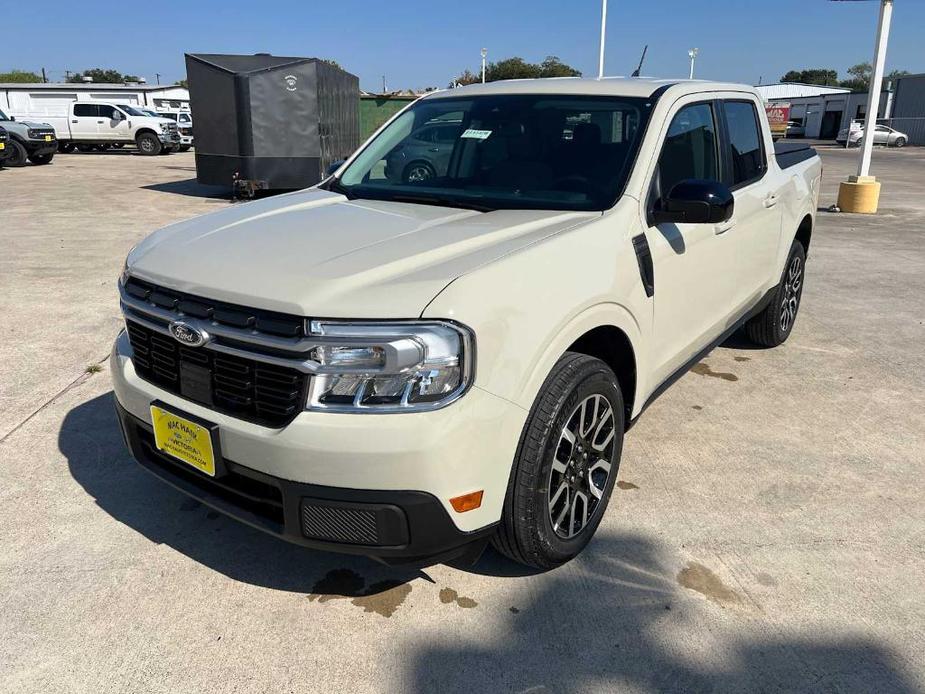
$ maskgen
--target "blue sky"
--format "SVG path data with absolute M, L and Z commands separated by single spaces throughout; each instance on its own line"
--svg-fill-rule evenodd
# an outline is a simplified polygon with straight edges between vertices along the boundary
M 38 70 L 44 66 L 52 79 L 62 79 L 64 71 L 106 66 L 143 76 L 153 83 L 157 71 L 165 83 L 184 77 L 183 52 L 251 53 L 264 51 L 279 55 L 331 57 L 359 76 L 363 89 L 380 90 L 384 73 L 389 89 L 445 85 L 464 68 L 478 70 L 480 47 L 488 47 L 490 60 L 519 55 L 533 62 L 554 54 L 591 76 L 596 75 L 600 0 L 553 0 L 474 2 L 468 4 L 418 0 L 261 2 L 233 0 L 160 0 L 154 3 L 126 1 L 79 4 L 51 1 L 10 3 L 3 9 L 6 27 L 0 46 L 0 71 L 12 68 Z M 650 46 L 643 74 L 660 77 L 687 76 L 687 48 L 698 46 L 697 77 L 755 83 L 776 81 L 789 68 L 834 67 L 843 76 L 848 66 L 871 58 L 878 2 L 830 2 L 826 0 L 609 0 L 606 72 L 611 75 L 631 73 L 646 42 Z M 925 72 L 921 30 L 925 25 L 925 0 L 897 0 L 887 67 Z

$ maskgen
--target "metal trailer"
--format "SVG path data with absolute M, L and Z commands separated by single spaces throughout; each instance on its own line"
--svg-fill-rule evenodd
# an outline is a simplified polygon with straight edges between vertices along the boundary
M 232 186 L 236 195 L 251 197 L 259 190 L 279 190 L 303 188 L 321 181 L 331 164 L 350 155 L 359 145 L 359 82 L 357 77 L 327 62 L 314 58 L 280 57 L 267 54 L 243 55 L 186 54 L 186 63 L 192 109 L 196 119 L 196 154 L 197 181 L 204 184 Z

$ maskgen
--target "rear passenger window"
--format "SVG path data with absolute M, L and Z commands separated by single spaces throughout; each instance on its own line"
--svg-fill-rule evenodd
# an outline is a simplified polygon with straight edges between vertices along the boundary
M 766 169 L 763 149 L 761 143 L 757 112 L 752 102 L 734 101 L 726 101 L 723 106 L 728 128 L 731 154 L 733 185 L 742 185 L 761 177 Z
M 676 184 L 686 179 L 718 180 L 718 159 L 716 130 L 712 106 L 708 104 L 695 104 L 683 108 L 675 116 L 671 122 L 659 160 L 658 169 L 661 196 L 667 195 Z
M 97 117 L 98 113 L 98 107 L 94 104 L 78 104 L 80 103 L 74 105 L 74 113 L 75 117 Z

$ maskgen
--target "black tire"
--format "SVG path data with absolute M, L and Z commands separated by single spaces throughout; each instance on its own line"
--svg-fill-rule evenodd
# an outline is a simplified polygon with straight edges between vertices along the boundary
M 59 142 L 58 151 L 65 154 L 71 153 L 74 151 L 75 147 L 74 143 L 68 142 Z
M 896 147 L 900 148 L 904 147 L 907 143 L 907 142 L 906 138 L 902 137 L 898 137 L 900 138 L 897 138 L 894 144 Z
M 784 343 L 791 333 L 799 310 L 805 277 L 805 251 L 800 241 L 793 241 L 780 282 L 770 301 L 763 311 L 752 318 L 745 325 L 745 331 L 750 340 L 761 346 L 775 347 Z
M 504 504 L 501 522 L 491 541 L 498 551 L 517 562 L 543 570 L 555 568 L 574 558 L 587 545 L 603 517 L 618 473 L 623 439 L 625 414 L 622 394 L 614 372 L 601 360 L 582 354 L 567 352 L 558 361 L 545 381 L 528 416 L 515 458 Z M 610 430 L 604 420 L 598 428 L 592 420 L 584 437 L 579 433 L 587 421 L 581 408 L 583 403 L 595 402 L 600 408 L 601 420 L 607 419 L 601 397 L 611 409 Z M 570 525 L 584 489 L 584 522 L 576 529 Z M 600 461 L 587 458 L 595 443 L 604 443 Z M 570 443 L 563 430 L 572 428 L 576 415 L 581 422 Z M 596 472 L 606 472 L 606 477 L 598 484 L 594 482 Z M 569 525 L 562 529 L 563 502 Z M 599 466 L 608 457 L 609 471 Z M 599 498 L 591 494 L 591 484 L 600 493 Z M 558 527 L 552 515 L 560 517 Z
M 33 164 L 38 165 L 46 165 L 50 163 L 54 157 L 55 153 L 51 152 L 46 154 L 38 155 L 33 155 L 28 158 Z
M 140 154 L 146 156 L 155 156 L 161 153 L 163 146 L 159 139 L 152 133 L 140 133 L 136 138 L 136 145 Z
M 402 175 L 402 182 L 406 184 L 415 183 L 432 179 L 436 176 L 436 172 L 433 166 L 428 162 L 420 160 L 410 162 L 403 170 Z
M 77 151 L 83 153 L 89 153 L 95 151 L 95 145 L 81 143 L 76 145 Z
M 120 142 L 116 143 L 112 143 L 110 147 L 117 149 L 121 149 L 124 147 L 124 143 Z
M 191 145 L 181 145 L 178 151 L 181 152 L 186 152 L 190 150 L 191 149 Z
M 4 166 L 12 168 L 16 168 L 25 166 L 28 160 L 28 154 L 26 148 L 17 141 L 10 139 L 7 145 L 10 151 L 7 158 L 4 162 Z

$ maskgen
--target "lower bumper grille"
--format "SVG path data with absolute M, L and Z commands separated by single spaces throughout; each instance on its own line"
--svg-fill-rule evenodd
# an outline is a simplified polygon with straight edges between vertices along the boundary
M 297 370 L 268 364 L 258 361 L 230 356 L 205 348 L 185 347 L 169 337 L 132 321 L 126 321 L 129 339 L 133 349 L 133 364 L 140 377 L 168 391 L 221 412 L 263 425 L 278 428 L 286 425 L 303 409 L 308 377 Z
M 379 541 L 376 512 L 372 510 L 363 510 L 356 508 L 346 508 L 328 505 L 321 505 L 303 500 L 301 508 L 301 521 L 303 534 L 309 538 L 327 541 L 367 545 L 378 545 Z

